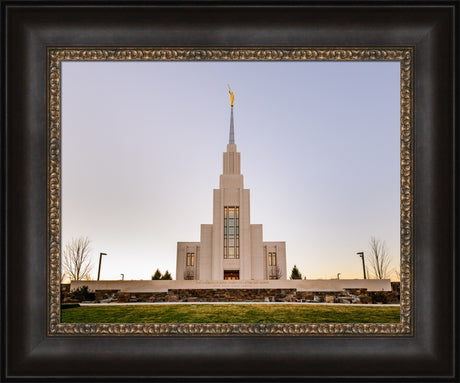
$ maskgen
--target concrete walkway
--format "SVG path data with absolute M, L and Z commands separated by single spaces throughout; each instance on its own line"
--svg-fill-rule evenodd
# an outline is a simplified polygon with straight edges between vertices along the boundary
M 118 303 L 80 303 L 80 306 L 125 306 L 148 305 L 216 305 L 246 305 L 250 304 L 265 305 L 303 305 L 336 306 L 360 306 L 367 307 L 371 306 L 378 307 L 399 307 L 399 304 L 369 304 L 325 303 L 299 302 L 140 302 Z

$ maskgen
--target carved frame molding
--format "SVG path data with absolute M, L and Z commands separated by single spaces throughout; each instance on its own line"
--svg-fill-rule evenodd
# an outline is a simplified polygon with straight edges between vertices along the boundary
M 47 197 L 48 202 L 47 221 L 47 246 L 48 336 L 84 336 L 91 335 L 121 336 L 125 335 L 142 336 L 270 336 L 414 336 L 414 176 L 415 172 L 414 163 L 414 51 L 413 47 L 383 48 L 374 47 L 318 48 L 300 47 L 282 48 L 131 48 L 49 47 L 47 51 Z M 179 324 L 141 323 L 112 324 L 96 323 L 60 323 L 60 316 L 61 194 L 61 65 L 62 61 L 400 61 L 400 217 L 401 247 L 400 251 L 401 309 L 400 323 L 318 323 L 255 324 L 251 323 L 238 324 L 218 323 L 207 324 L 189 323 Z

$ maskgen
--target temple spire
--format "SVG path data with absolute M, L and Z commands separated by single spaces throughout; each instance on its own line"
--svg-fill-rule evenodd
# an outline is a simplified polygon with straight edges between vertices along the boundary
M 234 124 L 233 111 L 233 107 L 231 107 L 230 124 L 229 142 L 229 144 L 234 144 Z
M 230 119 L 230 127 L 229 140 L 229 144 L 234 144 L 234 123 L 233 112 L 234 96 L 233 92 L 231 90 L 230 86 L 228 85 L 230 97 L 231 112 Z

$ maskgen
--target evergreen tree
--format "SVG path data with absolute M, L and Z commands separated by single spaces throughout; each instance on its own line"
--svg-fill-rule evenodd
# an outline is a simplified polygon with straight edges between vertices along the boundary
M 151 279 L 154 280 L 158 280 L 163 279 L 162 276 L 161 272 L 159 270 L 158 268 L 154 274 Z
M 291 280 L 298 279 L 302 279 L 302 275 L 296 265 L 294 265 L 293 269 L 292 269 L 290 278 Z
M 172 280 L 172 277 L 168 270 L 166 270 L 164 274 L 161 278 L 163 280 Z

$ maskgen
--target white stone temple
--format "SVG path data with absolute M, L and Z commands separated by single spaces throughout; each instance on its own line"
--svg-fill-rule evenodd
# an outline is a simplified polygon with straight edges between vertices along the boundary
M 220 182 L 219 189 L 213 189 L 213 224 L 201 224 L 201 235 L 200 242 L 177 242 L 176 280 L 270 280 L 287 279 L 285 242 L 263 242 L 262 224 L 250 224 L 250 190 L 244 188 L 241 170 L 241 156 L 234 141 L 233 94 L 230 89 L 231 105 L 229 142 L 227 146 L 227 151 L 223 153 L 223 172 L 220 176 Z
M 90 291 L 115 294 L 121 293 L 134 299 L 146 299 L 150 302 L 170 301 L 168 297 L 172 296 L 179 301 L 187 301 L 192 293 L 193 300 L 212 301 L 259 301 L 261 296 L 270 297 L 282 294 L 281 290 L 290 290 L 286 294 L 294 294 L 306 292 L 326 292 L 330 294 L 343 293 L 344 289 L 365 289 L 370 292 L 381 291 L 391 291 L 392 287 L 389 279 L 381 279 L 287 280 L 285 242 L 264 242 L 262 235 L 262 224 L 250 224 L 250 190 L 244 188 L 240 164 L 241 156 L 237 149 L 234 138 L 233 101 L 233 94 L 230 90 L 231 103 L 230 126 L 230 134 L 227 151 L 223 153 L 223 171 L 221 175 L 219 188 L 213 190 L 213 224 L 201 224 L 201 235 L 200 242 L 177 242 L 176 280 L 121 280 L 71 281 L 71 290 L 87 285 Z M 215 290 L 226 290 L 224 297 L 216 296 Z M 209 291 L 197 299 L 197 291 Z M 245 295 L 238 294 L 245 290 Z

